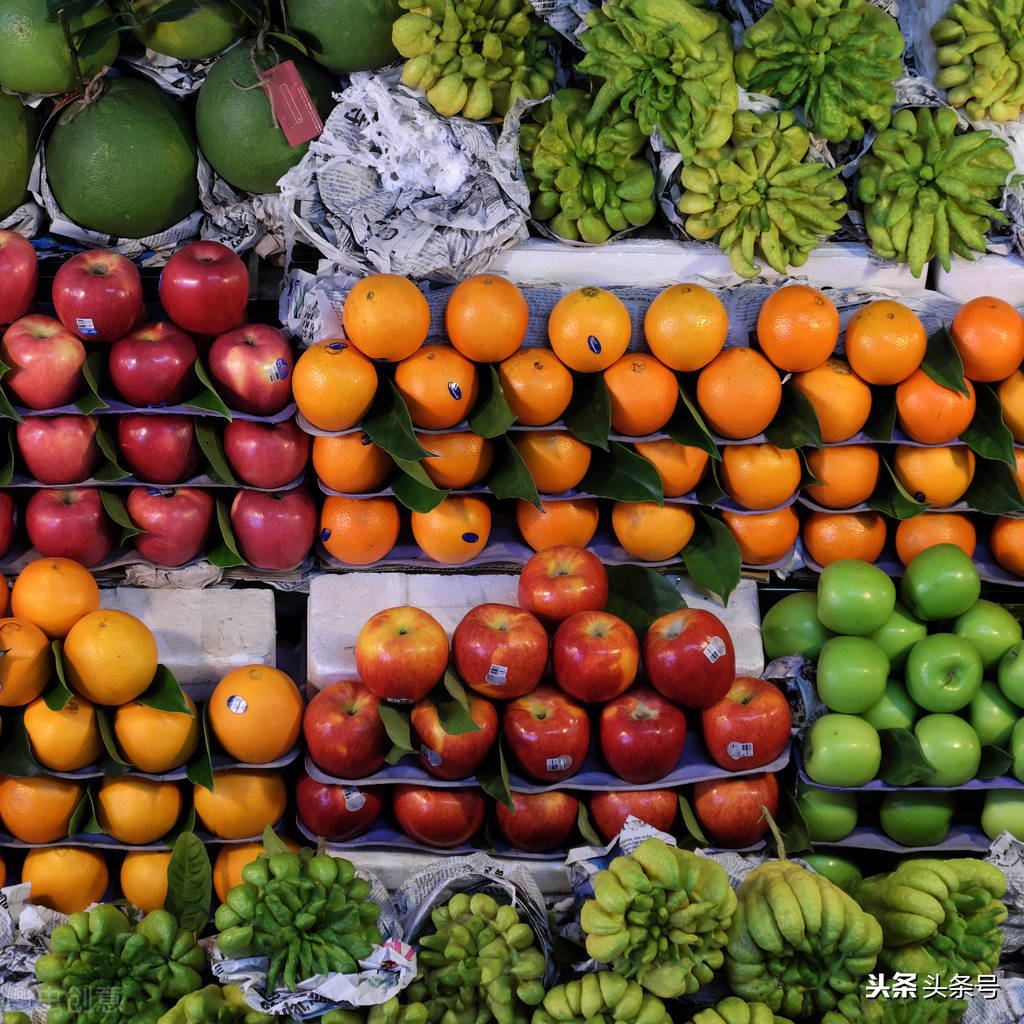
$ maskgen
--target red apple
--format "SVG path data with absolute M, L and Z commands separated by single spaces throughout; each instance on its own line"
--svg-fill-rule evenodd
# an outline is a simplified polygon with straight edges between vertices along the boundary
M 312 549 L 315 538 L 318 515 L 316 504 L 308 491 L 301 486 L 285 491 L 271 492 L 243 490 L 237 492 L 230 509 L 230 522 L 242 556 L 253 567 L 265 570 L 285 570 L 297 567 Z
M 0 559 L 4 556 L 10 548 L 16 531 L 17 519 L 17 513 L 15 503 L 9 493 L 5 491 L 0 491 Z
M 198 354 L 195 343 L 189 335 L 167 321 L 140 326 L 115 342 L 110 350 L 108 364 L 111 380 L 116 390 L 127 403 L 140 407 L 178 404 L 193 393 L 197 387 L 194 366 Z
M 723 847 L 734 848 L 749 846 L 758 842 L 768 831 L 768 822 L 762 811 L 765 807 L 774 818 L 778 809 L 778 783 L 773 773 L 762 773 L 695 783 L 693 789 L 693 809 L 698 821 L 710 839 Z
M 161 273 L 159 285 L 160 301 L 171 320 L 186 331 L 206 335 L 220 334 L 236 326 L 244 316 L 250 288 L 249 274 L 243 261 L 228 247 L 213 241 L 196 241 L 187 244 L 173 254 Z
M 131 330 L 143 303 L 143 293 L 140 273 L 132 261 L 125 256 L 109 250 L 96 249 L 78 253 L 63 263 L 54 276 L 52 287 L 52 300 L 58 319 L 71 331 L 86 340 L 96 342 L 112 342 L 124 336 Z
M 469 696 L 469 713 L 479 730 L 455 735 L 446 732 L 439 718 L 436 707 L 429 699 L 422 699 L 413 706 L 411 718 L 414 743 L 421 766 L 437 778 L 451 781 L 466 778 L 472 774 L 488 755 L 498 734 L 498 716 L 493 703 L 482 698 Z
M 391 745 L 378 711 L 379 699 L 356 678 L 337 681 L 320 690 L 306 706 L 303 719 L 303 733 L 310 757 L 321 770 L 339 779 L 359 779 L 374 773 L 383 765 Z
M 104 510 L 99 492 L 95 487 L 69 490 L 42 489 L 33 493 L 25 508 L 25 522 L 30 542 L 42 557 L 67 557 L 87 567 L 95 566 L 109 556 L 118 540 L 115 526 Z
M 249 486 L 264 489 L 275 489 L 290 483 L 302 473 L 308 461 L 312 439 L 291 420 L 279 423 L 272 423 L 235 419 L 225 426 L 223 440 L 225 454 L 234 472 Z
M 81 340 L 54 318 L 36 314 L 22 317 L 8 327 L 0 344 L 0 358 L 10 369 L 2 381 L 22 404 L 33 410 L 51 409 L 67 404 L 80 393 L 84 385 L 82 370 L 86 352 Z
M 129 492 L 126 503 L 127 512 L 134 525 L 146 532 L 132 536 L 132 543 L 143 557 L 159 566 L 168 567 L 181 566 L 197 557 L 203 550 L 210 532 L 215 502 L 208 491 L 195 488 L 168 489 L 151 487 L 136 487 Z
M 38 260 L 33 246 L 21 235 L 12 231 L 0 230 L 0 324 L 8 324 L 25 315 L 34 300 L 38 282 Z
M 296 784 L 295 791 L 296 809 L 305 826 L 310 832 L 331 842 L 344 842 L 366 832 L 378 818 L 382 805 L 379 788 L 361 789 L 346 785 L 322 783 L 303 773 Z
M 563 690 L 579 700 L 590 703 L 598 703 L 613 699 L 626 691 L 635 680 L 639 666 L 639 643 L 633 629 L 618 617 L 602 611 L 586 611 L 572 614 L 559 625 L 552 642 L 552 658 L 556 682 Z
M 505 707 L 502 720 L 503 735 L 509 751 L 523 773 L 538 782 L 554 784 L 568 778 L 581 768 L 589 748 L 590 738 L 590 721 L 585 709 L 554 686 L 542 684 L 529 693 L 510 702 Z
M 230 407 L 241 412 L 263 416 L 273 415 L 284 409 L 292 399 L 291 377 L 294 361 L 291 343 L 279 329 L 269 326 L 247 324 L 218 336 L 211 346 L 207 357 L 210 373 L 219 392 Z
M 456 668 L 467 684 L 482 695 L 497 698 L 514 698 L 529 692 L 539 683 L 548 659 L 548 635 L 540 621 L 532 614 L 514 606 L 499 604 L 483 604 L 471 609 L 458 624 L 453 635 L 452 646 Z
M 483 793 L 471 788 L 433 788 L 401 784 L 393 787 L 393 809 L 399 825 L 411 838 L 428 846 L 450 848 L 466 842 L 476 833 L 483 823 L 486 805 Z
M 397 606 L 377 612 L 364 623 L 357 637 L 354 649 L 357 672 L 364 684 L 381 699 L 403 703 L 413 703 L 425 697 L 442 678 L 448 663 L 449 647 L 447 635 L 438 621 L 427 612 L 413 606 Z
M 74 414 L 53 416 L 27 416 L 16 428 L 17 445 L 30 475 L 42 484 L 54 485 L 79 483 L 89 478 L 104 458 L 96 438 L 99 421 L 97 417 Z
M 202 454 L 195 434 L 193 420 L 191 416 L 172 414 L 125 413 L 119 416 L 117 433 L 119 448 L 128 467 L 139 480 L 163 484 L 179 483 L 195 475 L 202 462 Z
M 670 833 L 678 810 L 678 792 L 669 789 L 594 792 L 590 798 L 590 812 L 596 827 L 607 842 L 611 842 L 619 833 L 627 818 L 631 815 L 663 832 Z
M 520 606 L 532 612 L 547 626 L 554 626 L 572 614 L 583 611 L 602 611 L 607 601 L 608 591 L 607 575 L 603 565 L 597 557 L 584 549 L 568 545 L 559 545 L 539 551 L 530 558 L 521 572 L 518 585 L 518 599 Z
M 579 803 L 573 795 L 557 790 L 542 793 L 528 794 L 515 792 L 511 793 L 514 809 L 510 811 L 503 803 L 496 803 L 497 824 L 502 834 L 511 846 L 527 852 L 548 852 L 563 845 L 576 825 Z
M 735 677 L 735 652 L 731 637 L 724 623 L 714 614 L 706 610 L 685 608 L 664 615 L 651 624 L 644 639 L 643 657 L 650 682 L 660 693 L 684 707 L 705 709 L 719 700 L 728 692 Z
M 783 692 L 769 681 L 753 677 L 737 677 L 724 697 L 701 713 L 704 740 L 709 752 L 717 764 L 730 771 L 748 770 L 766 765 L 780 756 L 789 740 L 792 721 L 790 706 Z
M 675 705 L 648 686 L 638 686 L 606 704 L 601 713 L 599 730 L 601 750 L 612 771 L 625 781 L 632 784 L 647 784 L 663 778 L 676 767 L 685 747 L 687 727 L 685 714 Z

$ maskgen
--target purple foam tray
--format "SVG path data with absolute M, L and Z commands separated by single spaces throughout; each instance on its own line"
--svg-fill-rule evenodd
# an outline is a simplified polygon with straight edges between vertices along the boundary
M 952 826 L 941 844 L 919 847 L 908 847 L 894 841 L 879 829 L 864 827 L 855 828 L 848 836 L 833 842 L 815 842 L 813 846 L 858 849 L 904 854 L 937 851 L 967 851 L 980 854 L 987 854 L 991 841 L 977 829 L 965 826 Z

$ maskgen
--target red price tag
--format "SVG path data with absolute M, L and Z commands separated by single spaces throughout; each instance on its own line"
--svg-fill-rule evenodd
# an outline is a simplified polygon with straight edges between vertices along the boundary
M 291 146 L 298 146 L 319 136 L 323 129 L 323 123 L 293 61 L 288 60 L 262 73 L 261 79 L 275 116 Z

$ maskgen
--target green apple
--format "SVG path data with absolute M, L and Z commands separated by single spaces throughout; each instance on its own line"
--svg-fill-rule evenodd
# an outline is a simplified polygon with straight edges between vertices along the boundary
M 794 654 L 800 654 L 812 660 L 817 657 L 824 643 L 834 634 L 821 623 L 817 616 L 817 595 L 813 592 L 801 592 L 785 596 L 770 608 L 764 615 L 761 625 L 762 638 L 766 657 L 769 661 Z
M 814 870 L 831 881 L 840 888 L 848 892 L 864 877 L 859 867 L 852 861 L 846 858 L 826 854 L 810 853 L 800 857 Z
M 1016 722 L 1011 734 L 1009 751 L 1013 758 L 1011 769 L 1012 774 L 1017 781 L 1024 782 L 1024 717 Z
M 910 650 L 916 643 L 927 635 L 927 626 L 909 611 L 901 602 L 897 601 L 892 614 L 885 624 L 868 637 L 888 655 L 892 671 L 897 671 L 903 668 Z
M 858 716 L 831 712 L 818 718 L 806 732 L 803 743 L 803 762 L 807 776 L 818 785 L 851 788 L 864 785 L 876 776 L 881 762 L 881 746 L 877 730 Z
M 1012 789 L 986 790 L 981 817 L 981 826 L 984 833 L 990 840 L 994 840 L 1005 831 L 1010 833 L 1017 841 L 1024 841 L 1024 790 Z
M 983 672 L 981 658 L 968 640 L 950 633 L 934 633 L 915 644 L 908 656 L 905 668 L 905 680 L 910 697 L 923 709 L 932 712 L 953 712 L 966 707 L 978 691 L 982 682 Z
M 1024 649 L 1024 643 L 1017 642 L 1001 657 L 997 670 L 997 682 L 1003 694 L 1019 707 L 1024 708 L 1024 658 L 1019 657 Z
M 817 593 L 817 614 L 824 626 L 838 634 L 866 636 L 881 628 L 889 619 L 894 609 L 896 593 L 893 581 L 880 569 L 869 563 L 852 559 L 839 559 L 825 566 L 820 575 Z
M 956 798 L 954 793 L 901 791 L 885 793 L 879 808 L 880 824 L 884 833 L 899 844 L 910 847 L 927 847 L 940 845 L 946 837 L 956 808 Z
M 995 682 L 985 680 L 968 706 L 968 720 L 975 731 L 982 746 L 990 745 L 1006 748 L 1020 716 L 1020 709 L 1005 697 Z
M 923 786 L 946 787 L 957 787 L 974 778 L 980 765 L 981 747 L 977 735 L 967 721 L 953 714 L 940 713 L 925 715 L 915 724 L 914 731 L 924 756 L 935 770 L 919 782 Z
M 816 673 L 816 685 L 820 698 L 832 711 L 853 714 L 864 712 L 883 696 L 889 671 L 889 660 L 882 650 L 873 642 L 862 636 L 836 636 L 825 642 L 819 656 Z
M 1004 607 L 992 601 L 979 599 L 953 622 L 952 632 L 969 640 L 978 652 L 986 672 L 998 664 L 1000 660 L 1011 647 L 1022 640 L 1022 624 Z
M 834 842 L 845 838 L 857 825 L 858 801 L 856 793 L 839 793 L 808 786 L 798 786 L 796 802 L 808 830 L 808 835 L 811 842 Z
M 958 545 L 945 543 L 931 546 L 918 553 L 906 568 L 900 587 L 900 596 L 909 609 L 920 619 L 927 622 L 954 618 L 966 611 L 977 601 L 980 593 L 980 577 L 970 557 Z
M 918 716 L 918 707 L 910 697 L 903 682 L 897 679 L 890 678 L 886 683 L 884 695 L 867 710 L 861 713 L 862 717 L 878 730 L 893 728 L 910 729 Z

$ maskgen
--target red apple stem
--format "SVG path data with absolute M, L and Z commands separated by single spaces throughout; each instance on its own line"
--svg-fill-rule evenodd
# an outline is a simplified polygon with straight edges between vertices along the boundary
M 786 855 L 785 846 L 782 835 L 771 813 L 766 806 L 762 805 L 762 819 L 767 821 L 769 829 L 775 841 L 777 850 L 777 859 L 782 860 L 786 860 Z

